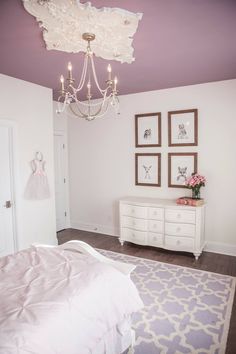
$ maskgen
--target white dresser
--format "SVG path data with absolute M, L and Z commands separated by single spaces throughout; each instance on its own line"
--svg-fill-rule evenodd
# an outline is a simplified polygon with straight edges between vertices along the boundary
M 146 245 L 179 251 L 185 251 L 193 253 L 197 260 L 203 249 L 205 244 L 204 231 L 204 224 L 205 206 L 194 207 L 181 205 L 177 205 L 175 201 L 167 199 L 144 198 L 136 197 L 128 197 L 120 200 L 119 204 L 120 214 L 120 242 L 122 246 L 125 240 L 140 245 Z

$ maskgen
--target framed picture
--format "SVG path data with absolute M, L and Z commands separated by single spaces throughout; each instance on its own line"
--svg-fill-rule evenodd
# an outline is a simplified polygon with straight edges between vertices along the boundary
M 168 156 L 168 186 L 170 187 L 181 188 L 185 187 L 185 183 L 188 177 L 189 178 L 190 177 L 192 173 L 197 173 L 197 153 L 169 153 Z
M 159 153 L 136 153 L 135 156 L 135 183 L 136 185 L 147 186 L 157 186 L 157 187 L 161 186 L 161 154 Z
M 190 109 L 188 110 L 172 111 L 168 112 L 168 146 L 194 146 L 198 145 L 198 109 Z
M 159 112 L 157 113 L 153 113 L 141 114 L 135 115 L 135 146 L 138 147 L 157 147 L 161 146 L 161 113 Z

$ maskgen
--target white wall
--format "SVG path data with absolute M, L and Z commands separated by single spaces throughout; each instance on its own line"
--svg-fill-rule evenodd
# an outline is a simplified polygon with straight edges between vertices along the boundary
M 53 136 L 52 90 L 47 88 L 0 74 L 0 119 L 8 120 L 15 122 L 16 132 L 16 169 L 15 173 L 16 179 L 16 193 L 17 229 L 18 243 L 19 249 L 27 247 L 32 243 L 36 242 L 52 244 L 56 244 L 55 215 L 54 184 Z M 46 161 L 46 170 L 49 182 L 51 195 L 49 199 L 38 201 L 33 201 L 25 200 L 23 196 L 27 181 L 31 172 L 29 163 L 34 157 L 35 151 L 41 151 Z
M 68 130 L 69 138 L 70 191 L 71 223 L 72 227 L 88 230 L 96 230 L 110 234 L 118 234 L 118 202 L 119 198 L 129 195 L 168 198 L 176 198 L 183 195 L 190 194 L 189 190 L 168 188 L 167 183 L 167 152 L 198 152 L 198 172 L 207 177 L 207 186 L 200 191 L 207 202 L 206 227 L 206 236 L 208 243 L 208 250 L 236 254 L 236 190 L 235 186 L 236 166 L 236 141 L 235 137 L 236 127 L 236 80 L 228 80 L 219 82 L 155 91 L 124 96 L 120 97 L 121 116 L 117 117 L 113 114 L 109 114 L 105 117 L 90 122 L 70 117 Z M 199 112 L 199 147 L 168 148 L 167 135 L 167 112 L 171 110 L 186 109 L 197 108 Z M 135 149 L 134 120 L 134 115 L 138 113 L 158 112 L 162 112 L 162 148 L 143 148 Z M 135 179 L 134 156 L 135 152 L 162 152 L 162 167 L 161 188 L 135 186 Z

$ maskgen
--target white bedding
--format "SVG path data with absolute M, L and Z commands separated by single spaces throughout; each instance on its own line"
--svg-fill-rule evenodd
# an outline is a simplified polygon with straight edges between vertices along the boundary
M 140 309 L 143 305 L 135 286 L 129 278 L 111 266 L 98 261 L 91 256 L 81 254 L 56 248 L 31 248 L 10 256 L 0 258 L 0 354 L 28 353 L 41 354 L 84 354 L 91 353 L 109 330 L 117 324 L 122 322 L 127 316 Z

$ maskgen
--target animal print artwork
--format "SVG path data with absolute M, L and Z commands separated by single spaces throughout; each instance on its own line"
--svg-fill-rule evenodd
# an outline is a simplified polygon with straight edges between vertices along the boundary
M 145 140 L 146 138 L 146 140 L 151 138 L 152 133 L 150 127 L 149 129 L 145 129 L 144 131 L 144 135 L 143 136 Z
M 185 182 L 187 179 L 187 167 L 179 167 L 178 165 L 178 168 L 177 181 L 181 182 Z
M 145 177 L 143 178 L 147 179 L 151 179 L 150 172 L 150 171 L 152 167 L 152 165 L 148 166 L 143 165 L 143 167 L 145 171 Z
M 179 124 L 178 127 L 179 128 L 178 139 L 184 139 L 188 138 L 187 132 L 185 128 L 185 126 L 182 122 L 182 124 Z

